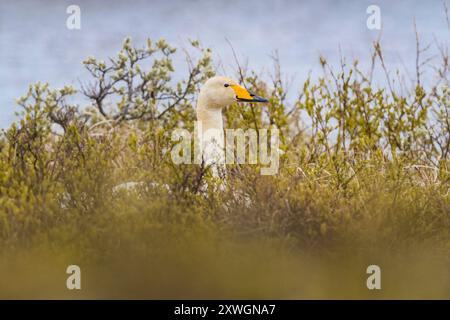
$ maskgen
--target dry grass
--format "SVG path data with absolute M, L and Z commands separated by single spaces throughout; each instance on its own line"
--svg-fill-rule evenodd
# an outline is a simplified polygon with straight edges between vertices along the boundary
M 268 106 L 260 109 L 230 107 L 225 113 L 227 126 L 237 128 L 260 128 L 275 125 L 281 129 L 283 154 L 278 175 L 261 177 L 258 165 L 229 166 L 227 189 L 220 192 L 200 187 L 214 184 L 209 171 L 197 165 L 174 166 L 169 157 L 171 128 L 193 128 L 195 93 L 202 81 L 212 74 L 210 53 L 194 42 L 201 55 L 198 59 L 189 58 L 189 76 L 177 86 L 170 82 L 172 49 L 164 41 L 138 52 L 126 40 L 122 55 L 109 66 L 92 58 L 85 62 L 93 77 L 92 85 L 83 90 L 91 103 L 84 109 L 66 102 L 75 89 L 51 90 L 48 86 L 37 83 L 19 103 L 23 108 L 20 120 L 3 134 L 0 145 L 0 298 L 413 298 L 450 298 L 449 255 L 450 249 L 449 152 L 450 144 L 448 67 L 442 55 L 441 81 L 427 90 L 417 81 L 409 92 L 400 94 L 388 77 L 388 89 L 375 88 L 356 64 L 334 71 L 323 57 L 324 77 L 315 82 L 308 80 L 293 103 L 286 100 L 286 86 L 278 63 L 271 81 L 264 81 L 253 73 L 240 69 L 240 76 L 253 90 L 270 99 Z M 74 292 L 65 289 L 66 268 L 70 264 L 80 265 L 82 272 L 82 291 Z M 367 291 L 365 270 L 371 263 L 382 267 L 382 291 Z M 127 181 L 141 181 L 148 186 L 129 192 L 112 192 L 114 186 Z M 136 68 L 141 59 L 154 59 L 153 67 L 148 73 Z M 385 67 L 380 45 L 375 44 L 373 59 Z M 109 114 L 105 106 L 112 95 L 116 104 Z

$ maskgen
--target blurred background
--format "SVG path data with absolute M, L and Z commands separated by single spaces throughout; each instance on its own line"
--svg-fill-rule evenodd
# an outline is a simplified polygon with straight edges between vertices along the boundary
M 199 39 L 204 46 L 212 48 L 218 73 L 231 73 L 235 64 L 228 39 L 244 64 L 248 60 L 249 67 L 262 73 L 271 68 L 273 53 L 277 51 L 285 72 L 292 80 L 291 88 L 295 93 L 309 73 L 314 79 L 320 72 L 318 57 L 322 53 L 332 65 L 338 64 L 341 55 L 347 58 L 358 58 L 362 66 L 367 66 L 370 61 L 371 43 L 380 37 L 389 71 L 401 70 L 407 76 L 414 77 L 416 45 L 413 23 L 415 18 L 422 44 L 427 44 L 437 39 L 441 42 L 449 39 L 443 4 L 441 0 L 423 1 L 416 0 L 390 1 L 290 1 L 274 0 L 268 1 L 246 0 L 208 1 L 204 0 L 188 1 L 181 0 L 163 1 L 79 1 L 21 0 L 0 2 L 0 127 L 5 129 L 14 119 L 15 99 L 25 93 L 29 84 L 46 79 L 54 88 L 73 83 L 77 88 L 88 76 L 81 63 L 87 57 L 91 55 L 104 59 L 117 53 L 124 38 L 130 35 L 136 46 L 144 46 L 146 38 L 158 39 L 164 38 L 177 48 L 187 44 L 188 39 Z M 369 30 L 366 25 L 368 5 L 377 4 L 381 10 L 382 30 Z M 69 30 L 66 26 L 67 15 L 66 10 L 71 3 L 81 7 L 81 30 Z M 184 54 L 179 54 L 174 69 L 180 74 L 184 74 L 186 69 Z M 432 57 L 436 52 L 436 46 L 432 46 L 426 56 Z M 432 81 L 430 72 L 424 75 L 425 81 Z

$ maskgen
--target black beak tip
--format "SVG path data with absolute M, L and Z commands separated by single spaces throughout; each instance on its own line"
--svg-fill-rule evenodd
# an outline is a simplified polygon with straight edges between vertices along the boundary
M 268 99 L 261 97 L 254 97 L 257 98 L 254 100 L 258 102 L 267 103 L 268 101 Z
M 252 96 L 252 101 L 255 102 L 259 102 L 264 103 L 268 102 L 268 99 L 258 96 L 252 93 L 250 93 L 251 98 Z
M 267 103 L 268 101 L 268 100 L 264 98 L 257 96 L 253 96 L 252 99 L 246 99 L 238 98 L 237 96 L 237 100 L 243 102 L 250 102 Z

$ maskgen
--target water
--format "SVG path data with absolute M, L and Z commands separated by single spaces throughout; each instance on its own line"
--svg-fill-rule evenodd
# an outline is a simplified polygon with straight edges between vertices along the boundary
M 136 45 L 144 45 L 147 37 L 154 39 L 164 38 L 176 46 L 187 45 L 187 39 L 199 39 L 204 45 L 212 48 L 215 60 L 221 73 L 231 73 L 234 62 L 228 39 L 244 62 L 247 57 L 250 67 L 263 73 L 271 69 L 272 61 L 270 55 L 277 49 L 284 71 L 294 78 L 293 92 L 299 87 L 309 72 L 315 77 L 321 72 L 318 60 L 319 53 L 325 55 L 331 63 L 337 64 L 340 58 L 339 48 L 343 55 L 350 59 L 358 57 L 363 65 L 367 65 L 370 56 L 371 44 L 379 35 L 379 31 L 366 28 L 366 8 L 372 4 L 380 5 L 383 28 L 381 38 L 389 70 L 400 69 L 413 79 L 415 54 L 414 17 L 424 43 L 437 39 L 448 46 L 450 31 L 446 24 L 442 1 L 364 1 L 317 1 L 313 2 L 238 0 L 216 1 L 199 0 L 195 1 L 83 1 L 77 0 L 65 1 L 7 1 L 3 0 L 0 5 L 0 127 L 7 127 L 15 118 L 14 113 L 18 108 L 13 101 L 26 92 L 28 84 L 38 81 L 47 81 L 55 88 L 69 83 L 78 86 L 89 78 L 81 63 L 89 54 L 104 59 L 117 53 L 124 38 L 130 35 Z M 66 7 L 75 3 L 81 7 L 81 30 L 70 30 L 66 28 Z M 181 74 L 185 72 L 183 55 L 179 55 L 176 61 L 177 70 Z M 429 56 L 437 53 L 436 47 L 432 47 Z

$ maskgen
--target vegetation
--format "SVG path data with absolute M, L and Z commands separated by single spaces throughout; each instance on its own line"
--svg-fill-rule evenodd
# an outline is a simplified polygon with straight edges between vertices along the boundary
M 438 82 L 425 86 L 421 81 L 424 48 L 418 45 L 416 78 L 411 85 L 393 78 L 386 68 L 380 43 L 375 43 L 370 71 L 363 72 L 356 61 L 350 64 L 343 60 L 339 69 L 335 69 L 321 56 L 323 76 L 315 81 L 308 78 L 295 99 L 288 99 L 288 85 L 275 56 L 273 73 L 265 78 L 238 65 L 237 78 L 252 90 L 270 100 L 265 107 L 233 105 L 224 112 L 227 128 L 267 128 L 272 124 L 280 128 L 283 148 L 279 173 L 272 176 L 260 176 L 259 165 L 229 165 L 226 190 L 201 187 L 215 184 L 208 169 L 200 165 L 174 165 L 170 157 L 172 129 L 180 128 L 194 129 L 196 94 L 201 84 L 215 73 L 210 51 L 192 40 L 192 53 L 187 56 L 187 77 L 175 82 L 172 58 L 177 51 L 163 40 L 155 43 L 149 40 L 145 48 L 135 49 L 127 38 L 118 56 L 106 62 L 90 57 L 83 63 L 93 79 L 78 90 L 72 87 L 53 89 L 43 82 L 31 85 L 26 95 L 18 100 L 21 110 L 18 121 L 2 133 L 0 144 L 0 273 L 0 297 L 54 298 L 75 297 L 98 298 L 360 298 L 450 297 L 449 267 L 450 263 L 450 118 L 449 59 L 442 47 L 441 65 L 436 68 Z M 366 289 L 366 267 L 371 264 L 379 264 L 383 272 L 383 291 L 375 292 Z M 83 290 L 75 292 L 65 289 L 66 267 L 70 264 L 80 265 Z M 128 181 L 144 181 L 137 189 L 113 191 L 115 186 Z M 378 71 L 386 73 L 386 86 L 376 87 L 371 76 Z M 79 93 L 86 97 L 88 104 L 81 106 L 72 102 Z

